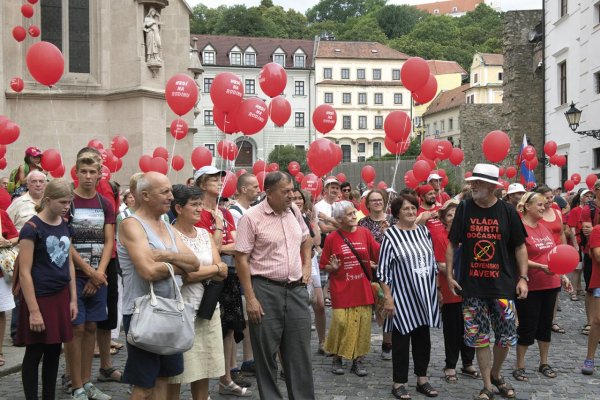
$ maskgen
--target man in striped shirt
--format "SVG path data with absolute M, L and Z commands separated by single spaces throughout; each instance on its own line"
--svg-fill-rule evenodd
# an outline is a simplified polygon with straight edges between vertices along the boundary
M 280 350 L 289 398 L 302 399 L 314 399 L 310 346 L 310 326 L 311 322 L 306 284 L 311 276 L 311 253 L 312 243 L 307 226 L 302 219 L 301 212 L 293 202 L 293 179 L 282 171 L 268 173 L 263 184 L 267 196 L 262 202 L 248 210 L 241 218 L 237 229 L 236 254 L 236 266 L 239 279 L 245 293 L 250 334 L 255 361 L 257 381 L 261 399 L 284 399 L 276 383 L 277 369 L 276 354 Z

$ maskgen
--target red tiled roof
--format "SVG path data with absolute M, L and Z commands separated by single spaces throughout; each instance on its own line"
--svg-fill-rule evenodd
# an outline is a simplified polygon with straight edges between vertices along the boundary
M 467 73 L 458 63 L 454 61 L 436 60 L 428 60 L 427 62 L 431 72 L 435 75 L 440 75 L 458 73 L 462 74 L 467 75 Z
M 490 66 L 502 66 L 503 64 L 503 54 L 485 53 L 478 53 L 482 56 L 484 64 Z
M 405 60 L 410 57 L 403 53 L 376 42 L 339 41 L 327 41 L 321 40 L 318 44 L 316 58 L 363 59 L 394 60 Z
M 469 89 L 470 85 L 468 83 L 457 88 L 446 91 L 440 92 L 436 98 L 432 102 L 428 107 L 423 116 L 427 116 L 438 112 L 454 108 L 466 103 L 466 98 L 464 94 L 465 90 Z
M 443 1 L 414 5 L 419 9 L 425 11 L 431 14 L 434 14 L 434 10 L 438 9 L 438 14 L 442 15 L 445 14 L 458 13 L 458 12 L 462 13 L 472 11 L 480 4 L 484 2 L 483 0 L 446 0 L 448 1 Z M 454 7 L 456 7 L 456 11 L 452 11 Z
M 257 67 L 261 67 L 268 63 L 273 61 L 272 56 L 275 51 L 279 48 L 283 49 L 286 54 L 286 68 L 293 68 L 293 56 L 297 49 L 301 49 L 306 54 L 305 67 L 309 69 L 312 65 L 313 60 L 314 40 L 287 39 L 256 37 L 223 36 L 213 35 L 202 35 L 192 34 L 191 38 L 198 38 L 197 47 L 202 64 L 206 65 L 202 59 L 202 51 L 207 45 L 211 45 L 215 49 L 216 55 L 215 64 L 209 65 L 224 66 L 230 66 L 229 55 L 230 50 L 236 46 L 240 48 L 243 53 L 250 46 L 256 51 L 256 63 Z

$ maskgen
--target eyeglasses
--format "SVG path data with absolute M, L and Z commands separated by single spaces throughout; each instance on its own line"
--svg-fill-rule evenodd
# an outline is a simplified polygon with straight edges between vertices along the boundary
M 368 202 L 370 203 L 374 203 L 375 204 L 379 203 L 383 203 L 383 199 L 372 199 Z
M 351 189 L 342 189 L 342 192 L 351 192 Z

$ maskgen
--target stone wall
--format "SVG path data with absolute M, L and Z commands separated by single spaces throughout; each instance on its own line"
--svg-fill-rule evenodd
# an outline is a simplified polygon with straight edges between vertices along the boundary
M 483 139 L 487 133 L 493 130 L 501 130 L 506 131 L 505 119 L 503 115 L 503 104 L 464 104 L 460 106 L 459 119 L 459 125 L 461 133 L 461 143 L 464 154 L 464 166 L 465 170 L 470 171 L 476 163 L 487 162 L 484 157 L 482 152 L 481 145 Z

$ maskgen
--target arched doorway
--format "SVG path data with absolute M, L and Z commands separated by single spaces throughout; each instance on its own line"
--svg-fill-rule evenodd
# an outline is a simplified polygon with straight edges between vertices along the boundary
M 253 163 L 254 147 L 252 143 L 246 139 L 240 141 L 237 143 L 238 149 L 238 156 L 236 162 L 236 166 L 252 166 Z

